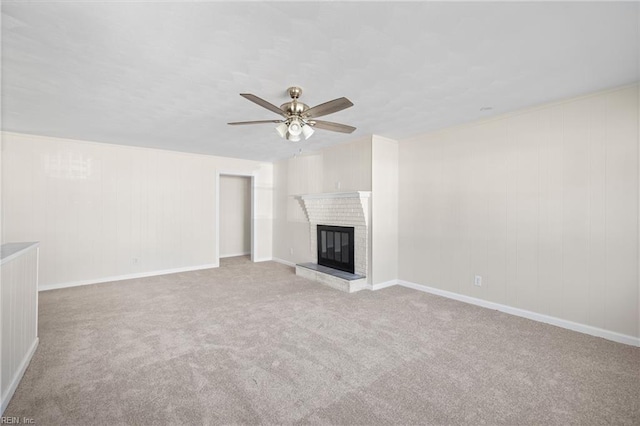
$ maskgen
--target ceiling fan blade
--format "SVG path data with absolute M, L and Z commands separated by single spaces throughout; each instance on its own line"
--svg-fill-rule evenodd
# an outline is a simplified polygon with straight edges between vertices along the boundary
M 318 117 L 334 113 L 353 106 L 353 103 L 345 97 L 340 97 L 342 98 L 335 99 L 313 107 L 304 112 L 304 116 L 311 118 Z
M 344 133 L 351 133 L 356 130 L 356 127 L 351 126 L 343 124 L 331 122 L 316 120 L 310 120 L 309 123 L 314 127 L 326 130 Z
M 240 96 L 241 96 L 279 115 L 285 116 L 285 113 L 281 109 L 265 100 L 252 94 L 241 93 Z
M 248 121 L 236 122 L 232 122 L 226 123 L 229 125 L 240 125 L 255 124 L 276 123 L 281 123 L 285 121 L 283 120 L 260 120 L 256 121 Z

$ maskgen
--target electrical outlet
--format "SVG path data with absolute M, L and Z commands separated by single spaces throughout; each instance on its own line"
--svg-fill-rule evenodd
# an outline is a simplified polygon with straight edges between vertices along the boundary
M 293 255 L 294 253 L 294 249 L 292 248 L 290 248 L 290 255 Z
M 132 261 L 135 265 L 136 264 L 138 263 L 138 258 L 133 258 Z
M 341 182 L 339 181 L 337 181 L 335 185 L 335 188 L 339 190 L 340 188 L 341 190 Z
M 474 281 L 474 285 L 477 286 L 482 286 L 482 276 L 476 275 L 475 276 Z

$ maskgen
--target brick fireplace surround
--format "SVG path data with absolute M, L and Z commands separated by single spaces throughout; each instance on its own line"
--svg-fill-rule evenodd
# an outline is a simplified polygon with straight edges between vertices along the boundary
M 317 225 L 345 226 L 354 227 L 354 258 L 355 274 L 363 277 L 351 286 L 337 285 L 330 285 L 333 278 L 317 275 L 322 273 L 317 271 L 311 276 L 308 271 L 301 271 L 300 275 L 304 275 L 336 288 L 351 292 L 365 288 L 368 265 L 369 223 L 369 200 L 372 192 L 364 191 L 315 194 L 308 194 L 300 196 L 310 223 L 310 248 L 313 255 L 313 263 L 317 263 Z M 297 268 L 297 272 L 301 269 Z

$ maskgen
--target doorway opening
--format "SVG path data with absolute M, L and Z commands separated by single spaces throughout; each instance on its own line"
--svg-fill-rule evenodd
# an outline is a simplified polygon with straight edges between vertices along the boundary
M 218 173 L 217 178 L 217 204 L 216 237 L 218 261 L 219 266 L 219 259 L 243 256 L 249 256 L 252 262 L 254 258 L 253 217 L 253 176 Z

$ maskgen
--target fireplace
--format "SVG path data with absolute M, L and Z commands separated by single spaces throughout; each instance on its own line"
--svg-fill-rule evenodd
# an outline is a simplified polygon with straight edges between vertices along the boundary
M 309 248 L 312 254 L 309 262 L 296 264 L 296 274 L 336 289 L 350 293 L 367 288 L 367 280 L 369 245 L 369 222 L 370 210 L 369 199 L 372 193 L 365 191 L 355 191 L 351 192 L 311 194 L 300 195 L 309 223 Z
M 351 273 L 355 272 L 354 249 L 354 227 L 317 225 L 317 254 L 318 264 Z

